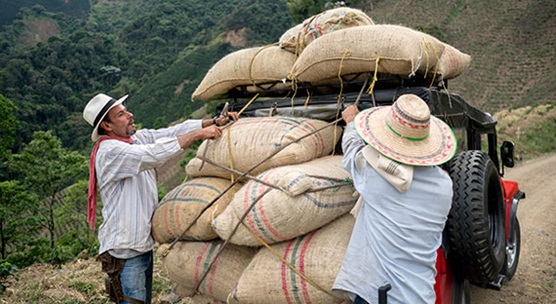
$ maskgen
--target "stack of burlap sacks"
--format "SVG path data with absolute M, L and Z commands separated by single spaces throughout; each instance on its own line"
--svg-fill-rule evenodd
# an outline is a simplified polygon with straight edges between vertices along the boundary
M 339 75 L 345 79 L 368 78 L 374 76 L 375 70 L 380 75 L 390 76 L 394 75 L 408 78 L 419 77 L 429 80 L 432 86 L 443 80 L 456 78 L 468 68 L 471 60 L 470 56 L 428 34 L 399 25 L 375 24 L 364 12 L 350 8 L 342 7 L 315 15 L 285 32 L 276 44 L 260 47 L 247 48 L 229 54 L 217 62 L 208 72 L 192 95 L 193 99 L 207 100 L 220 98 L 241 87 L 243 91 L 257 93 L 269 90 L 295 88 L 297 84 L 319 85 L 339 82 Z
M 197 156 L 188 163 L 185 170 L 190 179 L 168 193 L 156 208 L 152 222 L 154 239 L 161 244 L 157 252 L 170 278 L 178 287 L 178 293 L 183 296 L 192 296 L 199 281 L 198 292 L 206 297 L 199 301 L 239 303 L 288 303 L 294 298 L 302 302 L 325 303 L 339 303 L 345 298 L 332 294 L 330 290 L 343 259 L 354 221 L 349 212 L 355 204 L 354 190 L 350 175 L 342 166 L 342 155 L 332 155 L 342 133 L 341 127 L 320 120 L 285 117 L 266 117 L 262 118 L 243 118 L 226 128 L 219 139 L 202 143 L 197 152 Z M 185 231 L 201 211 L 212 202 L 191 228 Z M 240 172 L 249 172 L 249 176 L 238 180 Z M 170 248 L 170 244 L 176 239 L 180 240 Z
M 295 117 L 266 117 L 261 118 L 243 118 L 225 129 L 219 140 L 203 142 L 186 168 L 188 180 L 168 193 L 157 207 L 153 216 L 153 236 L 160 245 L 157 253 L 181 296 L 193 296 L 193 303 L 343 303 L 347 296 L 331 292 L 332 285 L 341 265 L 355 220 L 349 213 L 356 201 L 349 173 L 342 168 L 341 155 L 333 155 L 341 136 L 342 128 L 319 120 Z M 213 66 L 193 94 L 193 98 L 204 100 L 220 98 L 239 86 L 246 86 L 253 92 L 264 90 L 266 86 L 289 88 L 295 81 L 316 84 L 338 81 L 338 75 L 347 76 L 358 74 L 368 78 L 376 71 L 382 74 L 410 77 L 424 76 L 433 79 L 451 79 L 461 74 L 469 65 L 470 57 L 429 35 L 405 27 L 392 25 L 375 25 L 367 15 L 358 10 L 344 7 L 315 15 L 284 33 L 277 45 L 245 49 L 227 55 Z M 246 176 L 238 180 L 239 175 L 247 172 Z

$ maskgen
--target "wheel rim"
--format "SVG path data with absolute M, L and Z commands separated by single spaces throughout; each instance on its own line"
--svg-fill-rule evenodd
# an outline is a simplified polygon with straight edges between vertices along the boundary
M 514 232 L 514 242 L 511 242 L 513 243 L 507 245 L 506 248 L 507 265 L 508 269 L 510 269 L 514 263 L 516 259 L 517 253 L 517 248 L 515 240 L 516 239 L 515 230 Z

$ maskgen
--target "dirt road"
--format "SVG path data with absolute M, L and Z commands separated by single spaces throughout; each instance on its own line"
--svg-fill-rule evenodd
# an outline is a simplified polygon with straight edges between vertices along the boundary
M 471 304 L 497 304 L 501 303 L 516 304 L 528 303 L 543 304 L 556 304 L 556 154 L 529 161 L 506 170 L 505 178 L 519 183 L 520 189 L 526 193 L 526 199 L 521 201 L 518 210 L 518 216 L 521 226 L 521 255 L 517 272 L 512 280 L 504 284 L 501 291 L 489 290 L 471 286 Z

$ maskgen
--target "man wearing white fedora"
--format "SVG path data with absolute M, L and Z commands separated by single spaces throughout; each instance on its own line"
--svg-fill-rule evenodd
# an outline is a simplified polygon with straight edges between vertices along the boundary
M 218 138 L 221 134 L 221 127 L 231 119 L 238 120 L 238 113 L 231 112 L 226 116 L 220 116 L 213 119 L 189 120 L 168 128 L 154 130 L 148 129 L 136 130 L 132 113 L 127 110 L 123 103 L 128 96 L 116 99 L 101 93 L 92 98 L 85 107 L 83 117 L 94 128 L 91 137 L 95 144 L 90 158 L 89 179 L 88 219 L 91 229 L 95 229 L 96 215 L 96 190 L 98 185 L 103 206 L 102 212 L 103 222 L 98 231 L 99 255 L 103 270 L 109 277 L 106 284 L 111 300 L 117 303 L 151 303 L 152 285 L 152 254 L 154 243 L 151 233 L 151 218 L 158 200 L 155 168 L 199 140 Z
M 436 303 L 434 287 L 436 272 L 435 266 L 437 250 L 441 244 L 442 234 L 452 201 L 452 181 L 448 174 L 437 166 L 448 161 L 455 155 L 457 144 L 455 136 L 447 124 L 431 115 L 428 105 L 416 95 L 407 94 L 401 96 L 390 106 L 371 108 L 360 112 L 355 105 L 347 108 L 341 113 L 346 125 L 342 141 L 344 166 L 352 175 L 355 188 L 360 193 L 355 224 L 342 266 L 333 286 L 334 290 L 347 292 L 354 303 L 382 303 L 386 297 L 389 304 L 399 303 L 426 304 Z

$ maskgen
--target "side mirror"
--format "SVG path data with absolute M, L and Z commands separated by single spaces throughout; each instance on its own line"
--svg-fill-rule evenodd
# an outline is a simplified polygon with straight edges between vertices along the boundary
M 500 149 L 501 160 L 503 165 L 509 168 L 513 168 L 514 166 L 514 143 L 510 141 L 504 141 L 501 146 Z

